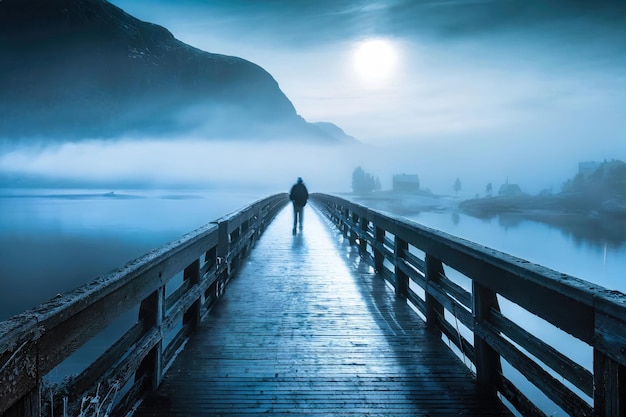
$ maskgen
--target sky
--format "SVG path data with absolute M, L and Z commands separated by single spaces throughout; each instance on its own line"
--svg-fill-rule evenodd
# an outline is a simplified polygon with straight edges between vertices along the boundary
M 210 52 L 239 56 L 260 65 L 273 75 L 300 115 L 309 121 L 331 121 L 366 144 L 385 147 L 410 147 L 415 153 L 428 152 L 441 164 L 462 162 L 470 167 L 486 157 L 503 176 L 512 159 L 518 160 L 512 177 L 552 168 L 551 175 L 570 178 L 580 160 L 626 159 L 626 3 L 622 1 L 532 0 L 385 0 L 325 0 L 317 1 L 231 0 L 219 1 L 197 0 L 116 0 L 112 2 L 140 19 L 166 26 L 181 41 Z M 376 60 L 393 61 L 380 77 L 361 72 L 357 56 L 362 46 L 373 41 L 381 42 L 391 49 L 391 55 L 370 58 L 369 65 L 376 65 Z M 402 168 L 413 169 L 408 162 L 398 162 Z M 459 151 L 468 157 L 461 162 Z M 372 171 L 380 168 L 373 162 Z
M 558 191 L 562 182 L 576 174 L 578 161 L 626 158 L 626 1 L 541 0 L 293 0 L 111 0 L 114 4 L 139 19 L 165 26 L 177 38 L 204 51 L 242 57 L 263 67 L 273 76 L 301 116 L 310 122 L 329 121 L 368 146 L 367 150 L 354 151 L 333 175 L 342 181 L 320 177 L 319 161 L 341 165 L 341 156 L 321 153 L 301 166 L 291 161 L 300 153 L 294 149 L 287 168 L 274 175 L 296 177 L 301 171 L 327 191 L 350 190 L 350 171 L 358 165 L 380 177 L 384 189 L 390 186 L 392 173 L 419 173 L 422 184 L 437 192 L 450 192 L 455 178 L 463 180 L 463 193 L 482 193 L 488 181 L 495 187 L 509 179 L 531 193 L 548 187 Z M 43 154 L 30 151 L 0 155 L 0 168 L 45 173 L 55 172 L 51 165 L 75 170 L 66 174 L 85 176 L 85 167 L 100 166 L 101 153 L 110 154 L 111 144 L 98 143 L 61 146 Z M 203 144 L 191 139 L 192 151 L 184 152 L 180 141 L 172 150 L 160 143 L 150 148 L 161 165 L 169 166 L 171 153 L 210 154 Z M 119 175 L 132 176 L 138 169 L 136 159 L 120 157 L 111 155 Z M 181 166 L 158 171 L 173 178 L 180 174 Z M 124 155 L 133 154 L 134 144 L 123 145 Z M 281 152 L 271 147 L 265 151 L 275 157 Z M 242 172 L 242 182 L 256 175 Z M 77 166 L 75 154 L 85 155 Z
M 586 2 L 571 0 L 501 0 L 491 1 L 469 0 L 302 1 L 242 0 L 215 1 L 113 0 L 115 4 L 137 17 L 166 26 L 177 38 L 206 51 L 239 56 L 259 64 L 271 73 L 303 117 L 310 121 L 332 121 L 361 140 L 370 143 L 382 143 L 412 141 L 416 138 L 471 133 L 501 133 L 524 128 L 532 135 L 534 126 L 539 130 L 561 125 L 569 135 L 579 129 L 571 125 L 592 123 L 606 126 L 603 136 L 612 136 L 611 130 L 623 126 L 626 79 L 626 6 L 623 1 Z M 355 66 L 355 52 L 367 40 L 382 40 L 394 48 L 395 64 L 388 76 L 376 83 L 368 82 Z

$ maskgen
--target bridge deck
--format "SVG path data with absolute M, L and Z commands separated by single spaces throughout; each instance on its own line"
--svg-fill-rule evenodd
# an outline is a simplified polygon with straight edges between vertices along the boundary
M 159 390 L 148 397 L 133 415 L 140 416 L 249 415 L 262 414 L 275 415 L 301 413 L 323 415 L 414 415 L 418 416 L 453 415 L 499 416 L 511 414 L 498 402 L 481 398 L 476 392 L 471 374 L 440 340 L 427 332 L 423 323 L 405 303 L 398 301 L 382 280 L 366 266 L 358 263 L 359 257 L 313 208 L 305 208 L 305 231 L 297 236 L 291 236 L 292 209 L 286 208 L 268 228 L 252 252 L 241 272 L 230 284 L 224 297 L 215 307 L 169 370 Z

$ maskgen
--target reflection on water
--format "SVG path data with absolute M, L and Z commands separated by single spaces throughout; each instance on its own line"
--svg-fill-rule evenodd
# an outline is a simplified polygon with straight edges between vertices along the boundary
M 126 191 L 122 193 L 94 190 L 2 190 L 0 194 L 0 282 L 3 290 L 0 294 L 0 321 L 34 306 L 58 294 L 66 292 L 122 265 L 165 243 L 258 199 L 261 195 L 218 192 L 178 193 L 174 191 Z
M 582 234 L 583 229 L 588 229 L 589 225 L 572 226 L 577 232 L 521 218 L 508 216 L 489 219 L 480 219 L 461 214 L 423 212 L 408 218 L 424 225 L 510 254 L 567 274 L 613 289 L 626 293 L 626 280 L 624 274 L 626 267 L 626 242 L 597 240 L 601 232 Z M 616 236 L 621 236 L 618 228 L 616 228 Z

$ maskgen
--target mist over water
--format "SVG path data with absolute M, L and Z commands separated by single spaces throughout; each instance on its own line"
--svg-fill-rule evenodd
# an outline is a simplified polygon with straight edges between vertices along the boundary
M 506 214 L 482 220 L 459 212 L 458 202 L 486 194 L 486 185 L 518 184 L 525 193 L 559 192 L 563 183 L 577 174 L 579 161 L 626 160 L 626 7 L 622 1 L 585 2 L 563 0 L 459 1 L 318 1 L 314 2 L 162 0 L 112 0 L 117 5 L 142 20 L 162 25 L 180 40 L 205 51 L 244 58 L 266 70 L 268 85 L 280 85 L 280 101 L 255 101 L 264 91 L 244 88 L 234 95 L 247 98 L 257 117 L 246 120 L 236 99 L 227 104 L 202 98 L 195 104 L 164 95 L 136 102 L 115 118 L 106 118 L 107 105 L 81 110 L 79 101 L 49 106 L 37 99 L 36 106 L 44 106 L 43 118 L 84 121 L 83 131 L 94 137 L 42 135 L 34 140 L 0 137 L 0 321 L 84 284 L 180 236 L 267 195 L 288 190 L 298 176 L 303 178 L 310 192 L 350 193 L 353 170 L 359 166 L 379 179 L 383 190 L 391 190 L 393 174 L 418 174 L 421 188 L 437 195 L 447 208 L 433 211 L 397 209 L 410 206 L 410 199 L 395 204 L 396 212 L 422 224 L 625 293 L 626 241 L 624 220 L 610 224 L 612 240 L 592 222 L 556 226 Z M 593 369 L 593 351 L 502 299 L 503 311 L 588 369 Z M 355 53 L 372 40 L 391 49 L 394 59 L 385 76 L 372 81 L 371 68 L 355 62 Z M 304 120 L 335 123 L 360 142 L 332 144 L 302 136 Z M 280 103 L 292 113 L 288 123 L 300 123 L 298 133 L 269 119 L 275 108 L 267 103 Z M 76 362 L 88 362 L 81 352 L 51 379 L 77 372 Z M 101 349 L 117 337 L 108 333 L 116 324 L 91 341 Z M 111 103 L 126 103 L 128 88 L 142 88 L 129 81 Z M 68 81 L 85 76 L 74 68 L 59 72 Z M 549 415 L 561 415 L 549 401 L 539 402 Z M 148 129 L 133 134 L 133 120 L 145 121 Z M 37 132 L 37 126 L 17 126 L 11 132 Z M 126 327 L 136 320 L 136 310 L 121 318 Z M 106 129 L 88 122 L 94 114 Z M 463 186 L 456 192 L 453 185 L 458 178 Z M 361 61 L 376 64 L 376 56 Z
M 283 191 L 289 183 L 299 176 L 307 178 L 317 189 L 338 190 L 348 189 L 352 163 L 348 163 L 346 159 L 351 159 L 350 150 L 343 146 L 302 145 L 285 142 L 235 141 L 210 141 L 194 139 L 175 139 L 164 141 L 149 139 L 140 140 L 92 141 L 54 145 L 42 148 L 34 146 L 17 148 L 0 155 L 0 171 L 15 178 L 12 186 L 19 186 L 20 178 L 56 179 L 61 184 L 81 184 L 87 187 L 97 185 L 116 187 L 166 188 L 171 187 L 216 189 L 243 189 L 260 190 L 264 192 Z
M 626 149 L 607 151 L 601 148 L 586 151 L 564 146 L 558 155 L 548 152 L 540 142 L 515 140 L 524 133 L 512 133 L 506 143 L 495 137 L 454 136 L 445 139 L 435 136 L 425 139 L 421 143 L 355 144 L 316 145 L 276 141 L 246 141 L 204 140 L 195 138 L 94 140 L 46 145 L 30 145 L 6 147 L 0 151 L 0 184 L 7 187 L 152 188 L 188 188 L 238 190 L 253 190 L 265 193 L 283 191 L 293 178 L 304 177 L 314 190 L 322 192 L 346 192 L 351 190 L 351 173 L 358 165 L 380 178 L 383 189 L 390 189 L 392 175 L 401 173 L 419 174 L 422 187 L 438 194 L 453 194 L 452 185 L 457 177 L 464 183 L 460 196 L 471 197 L 484 194 L 485 184 L 492 182 L 495 188 L 508 181 L 519 184 L 523 191 L 533 194 L 545 189 L 560 191 L 563 182 L 575 175 L 580 161 L 626 158 Z
M 0 321 L 33 307 L 55 296 L 72 290 L 145 254 L 151 250 L 250 203 L 263 196 L 250 192 L 208 192 L 204 190 L 126 190 L 109 195 L 110 190 L 18 190 L 0 191 L 0 279 L 3 289 L 0 305 Z

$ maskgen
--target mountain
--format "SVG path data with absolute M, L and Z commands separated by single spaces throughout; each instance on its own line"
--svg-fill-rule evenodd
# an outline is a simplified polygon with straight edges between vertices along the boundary
M 300 117 L 292 104 L 269 73 L 257 65 L 241 58 L 210 53 L 192 47 L 178 40 L 164 27 L 138 20 L 104 0 L 0 0 L 0 126 L 0 137 L 3 141 L 37 139 L 79 140 L 83 138 L 104 138 L 125 135 L 168 135 L 194 132 L 209 138 L 299 138 L 324 142 L 337 142 L 332 136 Z
M 332 123 L 328 122 L 314 122 L 313 124 L 325 132 L 332 137 L 336 139 L 340 142 L 346 144 L 352 144 L 359 143 L 357 139 L 347 134 L 338 126 Z

